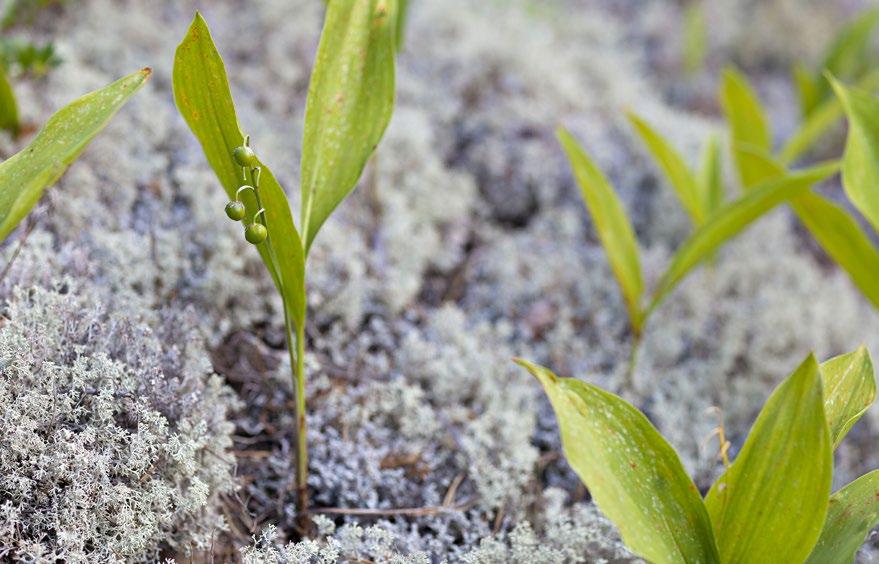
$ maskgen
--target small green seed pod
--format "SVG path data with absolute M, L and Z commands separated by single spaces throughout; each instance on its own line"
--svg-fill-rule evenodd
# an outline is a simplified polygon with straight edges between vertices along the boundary
M 240 221 L 244 218 L 246 214 L 246 210 L 244 205 L 242 202 L 235 200 L 227 203 L 225 207 L 225 213 L 231 220 L 236 221 Z
M 256 245 L 262 243 L 267 237 L 267 230 L 261 223 L 252 223 L 245 228 L 245 239 L 252 244 Z
M 239 146 L 233 150 L 233 158 L 238 165 L 242 167 L 251 167 L 255 165 L 257 161 L 256 156 L 252 149 L 247 146 Z

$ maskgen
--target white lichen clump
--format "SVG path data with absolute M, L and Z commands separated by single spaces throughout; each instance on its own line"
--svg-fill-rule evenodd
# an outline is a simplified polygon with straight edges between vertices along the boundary
M 0 558 L 25 561 L 124 562 L 156 560 L 161 549 L 183 553 L 206 549 L 225 526 L 218 508 L 218 494 L 232 490 L 234 459 L 229 453 L 231 426 L 225 418 L 234 401 L 230 392 L 213 372 L 194 330 L 191 315 L 165 312 L 158 328 L 127 312 L 110 311 L 70 280 L 50 290 L 37 287 L 15 289 L 4 308 L 4 322 L 0 332 Z

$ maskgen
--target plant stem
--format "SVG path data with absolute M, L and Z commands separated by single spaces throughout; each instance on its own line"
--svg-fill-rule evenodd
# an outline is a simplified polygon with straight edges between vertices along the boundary
M 295 437 L 297 446 L 295 455 L 296 469 L 295 479 L 296 495 L 297 522 L 303 536 L 308 536 L 313 524 L 309 513 L 308 482 L 308 458 L 305 389 L 305 367 L 304 363 L 305 343 L 305 320 L 299 325 L 294 325 L 287 311 L 286 299 L 284 306 L 287 345 L 291 366 L 291 379 L 292 387 L 295 397 L 295 410 L 296 428 Z
M 625 391 L 634 392 L 634 377 L 639 355 L 641 339 L 641 332 L 633 332 L 632 345 L 629 362 L 623 387 Z

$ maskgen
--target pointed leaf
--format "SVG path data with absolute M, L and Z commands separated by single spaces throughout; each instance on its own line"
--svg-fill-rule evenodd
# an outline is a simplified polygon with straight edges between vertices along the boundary
M 756 187 L 739 199 L 724 206 L 717 211 L 708 222 L 691 235 L 678 250 L 666 272 L 660 280 L 652 301 L 647 311 L 647 316 L 657 307 L 691 270 L 727 241 L 739 233 L 751 223 L 779 204 L 808 191 L 811 186 L 834 173 L 839 167 L 835 164 L 817 166 L 779 179 L 775 179 Z
M 830 359 L 819 365 L 823 383 L 825 414 L 828 422 L 833 448 L 837 447 L 854 424 L 868 409 L 876 398 L 876 384 L 873 366 L 868 350 L 862 346 L 856 351 Z
M 843 106 L 849 121 L 849 127 L 843 162 L 843 185 L 847 195 L 854 205 L 875 228 L 879 231 L 879 99 L 861 90 L 847 88 L 832 78 L 832 84 Z
M 874 470 L 852 482 L 831 496 L 826 520 L 820 537 L 806 563 L 811 564 L 836 564 L 846 562 L 851 563 L 855 561 L 856 553 L 865 541 L 872 528 L 879 524 L 879 470 Z
M 19 130 L 19 116 L 18 107 L 14 92 L 9 82 L 5 69 L 0 64 L 0 129 L 9 131 L 15 135 Z
M 752 186 L 758 183 L 749 177 L 749 170 L 743 166 L 739 152 L 739 148 L 751 146 L 755 149 L 770 153 L 772 149 L 771 129 L 761 104 L 756 94 L 744 75 L 732 68 L 727 68 L 724 72 L 720 97 L 722 106 L 729 124 L 734 158 L 741 179 L 744 186 Z
M 657 563 L 688 562 L 719 562 L 709 520 L 697 488 L 686 473 L 676 453 L 642 413 L 621 398 L 594 386 L 573 378 L 559 378 L 547 369 L 522 360 L 516 360 L 541 382 L 557 416 L 564 451 L 569 463 L 589 490 L 592 497 L 603 513 L 617 526 L 626 545 L 648 561 Z
M 828 97 L 816 105 L 794 133 L 786 142 L 779 153 L 779 159 L 784 166 L 793 163 L 813 146 L 832 128 L 837 124 L 844 114 L 840 100 L 834 97 Z M 858 88 L 871 92 L 879 88 L 879 70 L 873 70 L 857 82 Z M 821 76 L 822 81 L 826 80 Z
M 242 169 L 233 161 L 232 152 L 245 141 L 235 111 L 224 63 L 215 46 L 206 22 L 197 12 L 186 35 L 176 51 L 173 74 L 174 97 L 179 111 L 200 143 L 209 163 L 230 199 L 234 198 L 238 188 L 243 184 Z M 260 194 L 265 211 L 268 240 L 257 248 L 283 298 L 288 314 L 298 327 L 303 321 L 305 314 L 305 262 L 302 242 L 296 229 L 286 195 L 269 168 L 261 161 Z M 254 196 L 249 190 L 240 195 L 247 209 L 245 222 L 250 222 L 258 210 Z
M 701 201 L 704 202 L 705 217 L 708 217 L 721 207 L 724 201 L 725 194 L 723 182 L 721 149 L 719 140 L 713 134 L 704 146 L 700 161 L 698 183 Z
M 684 13 L 684 26 L 683 59 L 685 71 L 690 74 L 695 74 L 701 71 L 704 67 L 708 52 L 708 40 L 702 2 L 695 2 L 686 6 Z
M 858 223 L 849 213 L 823 196 L 808 192 L 792 200 L 791 204 L 798 217 L 829 256 L 844 269 L 852 281 L 875 307 L 879 310 L 879 252 Z
M 356 186 L 367 160 L 379 142 L 391 117 L 395 92 L 395 56 L 397 40 L 397 0 L 334 0 L 328 4 L 324 26 L 310 82 L 306 108 L 301 173 L 302 217 L 301 225 L 307 253 L 319 229 L 332 212 Z
M 651 153 L 654 159 L 662 170 L 694 224 L 698 226 L 704 221 L 706 204 L 700 196 L 699 188 L 696 180 L 680 153 L 645 121 L 634 113 L 628 112 L 627 117 Z
M 118 80 L 107 87 L 85 95 L 54 114 L 28 147 L 0 164 L 0 240 L 4 239 L 28 213 L 37 202 L 44 189 L 58 180 L 70 164 L 76 159 L 123 105 L 145 82 L 151 73 L 150 69 L 144 69 Z
M 585 203 L 591 215 L 599 238 L 607 254 L 613 272 L 621 288 L 628 310 L 631 324 L 636 333 L 640 332 L 642 321 L 641 301 L 643 293 L 643 283 L 637 242 L 634 231 L 622 203 L 605 177 L 573 137 L 561 126 L 557 131 L 557 137 L 566 153 L 581 191 Z
M 838 31 L 825 56 L 820 71 L 826 71 L 845 80 L 857 79 L 869 63 L 866 54 L 872 32 L 879 21 L 879 8 L 875 8 L 864 11 Z M 828 96 L 830 91 L 827 84 L 819 75 L 820 96 Z
M 824 413 L 821 378 L 816 360 L 810 355 L 792 375 L 773 392 L 761 411 L 735 461 L 712 486 L 705 500 L 714 530 L 721 559 L 725 562 L 741 562 L 746 563 L 803 562 L 818 539 L 824 522 L 831 485 L 832 463 L 831 442 Z

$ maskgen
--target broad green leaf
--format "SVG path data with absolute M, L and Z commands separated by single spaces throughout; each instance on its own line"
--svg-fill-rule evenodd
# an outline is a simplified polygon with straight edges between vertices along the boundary
M 849 126 L 842 171 L 844 189 L 850 200 L 877 230 L 879 230 L 879 99 L 863 91 L 848 88 L 835 80 L 831 79 L 834 88 L 841 102 L 849 120 Z
M 856 351 L 830 359 L 819 365 L 823 384 L 825 413 L 829 427 L 833 448 L 837 447 L 854 424 L 868 409 L 876 398 L 876 384 L 873 366 L 869 353 L 863 345 Z
M 306 108 L 301 169 L 302 219 L 301 224 L 306 254 L 320 228 L 332 212 L 355 187 L 367 161 L 379 142 L 391 117 L 395 93 L 395 57 L 397 38 L 397 0 L 335 0 L 329 3 L 309 88 Z
M 722 168 L 721 146 L 716 136 L 712 135 L 708 140 L 703 149 L 700 161 L 698 180 L 700 199 L 704 204 L 705 216 L 708 217 L 721 207 L 724 201 L 724 190 Z
M 701 197 L 697 181 L 679 152 L 645 121 L 634 113 L 628 112 L 627 117 L 665 175 L 695 225 L 700 225 L 704 222 L 706 203 Z
M 232 151 L 243 144 L 244 136 L 239 126 L 224 64 L 213 42 L 207 25 L 201 15 L 197 13 L 175 56 L 173 78 L 174 94 L 177 107 L 198 140 L 210 165 L 230 199 L 234 198 L 238 188 L 243 184 L 242 169 L 233 160 Z M 266 221 L 269 237 L 266 243 L 256 246 L 284 300 L 287 313 L 297 325 L 303 323 L 305 316 L 305 262 L 303 246 L 295 225 L 285 193 L 268 167 L 261 161 L 260 194 L 266 213 Z M 247 209 L 246 221 L 250 222 L 258 210 L 254 196 L 248 191 L 242 193 L 241 198 Z M 218 209 L 218 217 L 222 217 L 222 211 Z M 247 183 L 252 184 L 252 179 L 248 178 Z
M 832 467 L 832 448 L 823 405 L 821 377 L 816 359 L 810 355 L 791 376 L 772 393 L 760 413 L 735 461 L 712 486 L 705 501 L 712 523 L 721 559 L 726 563 L 760 563 L 801 562 L 808 556 L 819 537 L 827 511 L 827 502 L 830 495 Z
M 733 154 L 740 177 L 744 186 L 752 186 L 756 183 L 748 176 L 749 170 L 742 166 L 739 147 L 750 147 L 770 153 L 772 149 L 771 129 L 761 104 L 756 94 L 744 75 L 731 67 L 724 71 L 720 97 L 721 103 L 730 127 Z
M 605 177 L 569 132 L 561 127 L 557 131 L 557 137 L 567 155 L 585 203 L 591 215 L 599 238 L 607 254 L 611 268 L 620 286 L 627 306 L 631 324 L 636 334 L 640 332 L 643 320 L 641 304 L 644 289 L 637 242 L 634 231 L 622 203 Z
M 808 193 L 793 199 L 791 204 L 794 211 L 829 256 L 846 271 L 852 281 L 875 307 L 879 310 L 879 252 L 858 223 L 849 213 L 826 198 L 814 193 Z
M 618 528 L 625 544 L 633 551 L 647 560 L 658 564 L 691 562 L 708 563 L 719 562 L 708 516 L 698 490 L 685 471 L 676 453 L 642 413 L 621 398 L 594 386 L 573 378 L 558 378 L 551 371 L 523 360 L 516 361 L 539 380 L 550 400 L 558 420 L 563 449 L 569 463 L 586 486 L 598 507 Z
M 726 204 L 713 215 L 708 222 L 691 235 L 677 251 L 670 265 L 660 281 L 647 312 L 647 316 L 657 307 L 691 270 L 727 241 L 743 230 L 751 223 L 779 204 L 804 193 L 814 184 L 833 174 L 839 168 L 836 163 L 816 166 L 782 178 L 774 179 L 754 188 L 736 201 Z
M 19 116 L 18 107 L 14 92 L 9 81 L 6 73 L 2 65 L 0 65 L 0 129 L 7 130 L 16 135 L 19 130 Z
M 865 541 L 868 534 L 879 522 L 879 470 L 875 470 L 855 480 L 831 496 L 827 515 L 821 535 L 806 563 L 811 564 L 833 564 L 854 562 L 856 553 Z
M 107 87 L 82 96 L 53 115 L 32 142 L 26 148 L 0 164 L 0 240 L 4 239 L 33 208 L 45 188 L 56 182 L 123 105 L 145 82 L 150 75 L 150 69 L 144 69 L 116 81 Z

